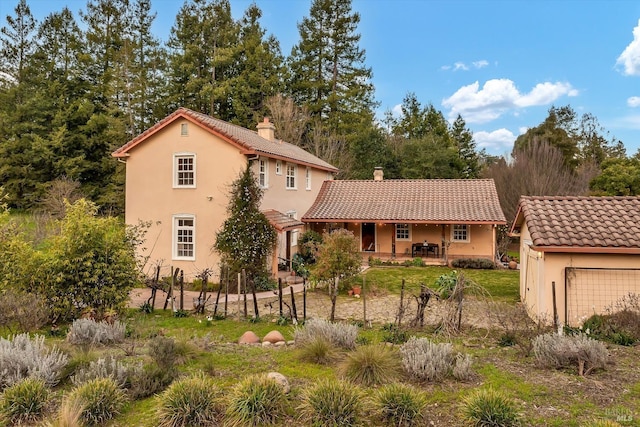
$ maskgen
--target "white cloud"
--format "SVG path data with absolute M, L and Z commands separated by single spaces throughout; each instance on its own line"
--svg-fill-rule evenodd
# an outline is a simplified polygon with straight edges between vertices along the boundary
M 400 117 L 403 115 L 402 108 L 402 104 L 397 104 L 391 109 L 393 117 Z
M 633 30 L 633 39 L 616 60 L 616 65 L 623 68 L 623 75 L 640 76 L 640 19 L 637 26 Z
M 481 90 L 478 82 L 462 87 L 451 96 L 441 101 L 444 107 L 450 109 L 449 114 L 450 118 L 456 117 L 460 113 L 467 123 L 484 123 L 498 118 L 510 110 L 517 114 L 517 109 L 532 106 L 545 105 L 551 103 L 563 95 L 575 96 L 579 93 L 568 83 L 553 83 L 547 82 L 536 85 L 528 94 L 521 94 L 512 80 L 507 79 L 494 79 L 486 81 Z
M 463 63 L 461 62 L 456 62 L 454 65 L 453 71 L 463 70 L 464 71 L 468 71 L 469 68 Z
M 518 129 L 519 135 L 522 135 L 526 133 L 529 129 L 529 127 L 521 127 Z
M 481 149 L 485 149 L 492 154 L 503 154 L 511 151 L 516 137 L 512 132 L 504 128 L 502 128 L 491 132 L 479 131 L 474 133 L 473 136 L 478 148 Z
M 479 61 L 475 61 L 472 63 L 475 68 L 482 68 L 488 66 L 489 62 L 485 60 L 481 60 Z
M 636 96 L 633 96 L 627 99 L 627 105 L 630 107 L 639 107 L 640 105 L 640 97 Z

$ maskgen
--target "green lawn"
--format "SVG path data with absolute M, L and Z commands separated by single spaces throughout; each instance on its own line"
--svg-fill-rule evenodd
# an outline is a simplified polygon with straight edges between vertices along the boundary
M 453 269 L 446 267 L 429 266 L 427 267 L 374 267 L 367 269 L 364 273 L 367 286 L 375 288 L 383 288 L 395 293 L 399 293 L 402 285 L 402 280 L 405 279 L 405 289 L 418 291 L 422 283 L 434 290 L 434 284 L 441 275 L 450 273 Z M 456 269 L 468 279 L 483 287 L 496 301 L 509 302 L 519 302 L 519 270 L 490 270 Z

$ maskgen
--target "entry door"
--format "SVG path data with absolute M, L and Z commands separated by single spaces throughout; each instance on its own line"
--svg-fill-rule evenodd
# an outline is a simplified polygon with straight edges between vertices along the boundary
M 361 229 L 361 233 L 362 251 L 366 251 L 375 252 L 376 248 L 375 231 L 375 223 L 362 223 Z

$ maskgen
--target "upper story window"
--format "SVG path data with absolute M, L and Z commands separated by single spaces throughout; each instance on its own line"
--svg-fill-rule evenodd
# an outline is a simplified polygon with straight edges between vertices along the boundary
M 457 242 L 468 242 L 469 240 L 469 226 L 465 224 L 461 224 L 463 225 L 453 225 L 452 230 L 452 241 Z
M 395 227 L 396 236 L 396 240 L 411 240 L 411 229 L 410 224 L 396 224 Z
M 276 160 L 275 171 L 276 174 L 278 175 L 282 175 L 282 161 L 278 160 Z
M 178 215 L 174 217 L 173 231 L 174 229 L 173 240 L 173 259 L 180 260 L 195 260 L 195 217 L 192 215 Z
M 306 190 L 311 190 L 311 170 L 308 166 L 306 169 L 306 176 L 305 174 L 306 182 Z
M 297 168 L 295 164 L 287 164 L 286 167 L 286 188 L 289 189 L 296 189 L 296 176 Z
M 188 124 L 186 123 L 182 123 L 181 126 L 181 136 L 188 136 Z
M 196 162 L 195 159 L 195 154 L 191 153 L 179 153 L 174 155 L 174 188 L 196 188 L 195 173 Z
M 268 160 L 266 159 L 261 159 L 263 158 L 259 159 L 259 172 L 258 176 L 259 186 L 263 188 L 267 188 L 268 186 Z

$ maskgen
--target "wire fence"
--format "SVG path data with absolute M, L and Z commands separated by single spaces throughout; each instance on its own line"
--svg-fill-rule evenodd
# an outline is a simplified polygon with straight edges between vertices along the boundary
M 580 326 L 586 319 L 595 314 L 607 314 L 614 310 L 617 302 L 630 294 L 640 294 L 640 268 L 584 268 L 566 267 L 565 273 L 566 281 L 566 323 L 571 326 Z

